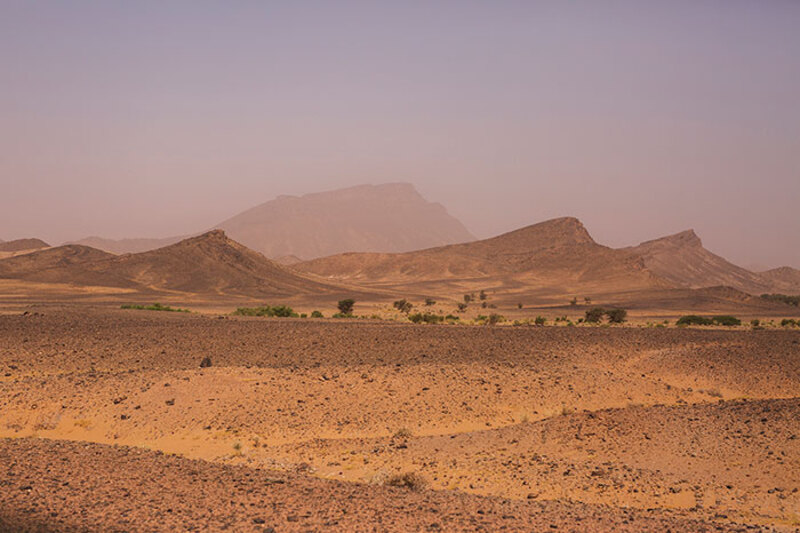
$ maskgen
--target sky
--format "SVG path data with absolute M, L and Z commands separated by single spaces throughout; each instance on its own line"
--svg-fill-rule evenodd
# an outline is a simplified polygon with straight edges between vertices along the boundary
M 622 247 L 693 227 L 709 249 L 747 267 L 800 266 L 800 1 L 612 1 L 265 1 L 0 1 L 0 240 L 34 236 L 56 243 L 92 235 L 115 238 L 171 236 L 201 231 L 243 210 L 283 194 L 304 194 L 364 183 L 412 182 L 428 200 L 441 202 L 478 237 L 487 237 L 557 216 L 578 216 L 600 243 Z

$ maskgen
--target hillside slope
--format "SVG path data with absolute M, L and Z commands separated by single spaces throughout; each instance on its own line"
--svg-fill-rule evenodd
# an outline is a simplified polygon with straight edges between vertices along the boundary
M 0 261 L 0 277 L 33 281 L 65 283 L 79 285 L 132 288 L 144 291 L 173 292 L 207 295 L 220 295 L 288 297 L 300 294 L 322 295 L 342 291 L 339 287 L 313 280 L 285 268 L 230 239 L 220 229 L 159 249 L 141 253 L 116 256 L 84 246 L 68 245 Z
M 704 248 L 702 242 L 692 229 L 677 234 L 645 242 L 627 250 L 642 257 L 645 266 L 657 275 L 678 286 L 689 288 L 699 288 L 724 285 L 752 294 L 758 294 L 769 291 L 771 287 L 770 282 L 755 273 L 733 264 Z
M 342 254 L 294 265 L 298 270 L 334 279 L 355 281 L 369 285 L 401 285 L 426 284 L 428 289 L 450 287 L 457 290 L 475 283 L 504 292 L 539 292 L 562 293 L 578 290 L 594 292 L 608 292 L 669 286 L 645 269 L 640 258 L 626 251 L 615 250 L 596 243 L 579 220 L 567 217 L 543 222 L 489 239 L 400 254 Z

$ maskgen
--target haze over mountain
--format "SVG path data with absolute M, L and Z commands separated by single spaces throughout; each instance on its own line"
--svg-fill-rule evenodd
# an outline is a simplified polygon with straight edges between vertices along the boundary
M 449 214 L 441 204 L 428 202 L 409 183 L 390 183 L 379 185 L 363 185 L 332 191 L 296 196 L 282 196 L 248 210 L 225 221 L 217 226 L 227 232 L 231 237 L 268 257 L 280 257 L 292 255 L 305 260 L 345 252 L 403 252 L 454 243 L 475 240 L 463 224 Z
M 128 288 L 143 292 L 179 292 L 192 295 L 270 297 L 290 297 L 302 294 L 324 295 L 343 291 L 339 287 L 313 280 L 286 269 L 227 237 L 222 230 L 216 230 L 160 249 L 140 253 L 117 256 L 82 245 L 66 245 L 7 259 L 0 261 L 0 278 L 91 286 Z
M 225 231 L 231 238 L 268 257 L 292 262 L 346 252 L 404 252 L 442 245 L 475 240 L 471 233 L 441 205 L 427 201 L 409 183 L 390 183 L 378 185 L 364 185 L 331 191 L 295 196 L 284 195 L 240 213 L 215 226 Z M 91 237 L 74 242 L 119 254 L 142 252 L 178 242 L 186 237 L 174 237 L 154 239 L 140 238 L 117 240 Z

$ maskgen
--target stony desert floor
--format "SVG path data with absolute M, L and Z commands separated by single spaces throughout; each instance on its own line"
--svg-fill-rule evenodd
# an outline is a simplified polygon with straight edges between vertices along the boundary
M 758 529 L 800 530 L 800 331 L 649 328 L 421 326 L 377 321 L 250 318 L 68 306 L 43 306 L 0 318 L 0 530 L 154 531 L 163 529 L 285 531 L 346 530 L 445 530 L 702 531 Z

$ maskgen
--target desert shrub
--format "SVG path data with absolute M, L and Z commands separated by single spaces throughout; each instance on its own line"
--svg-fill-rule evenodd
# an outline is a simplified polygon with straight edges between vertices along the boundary
M 446 319 L 444 316 L 431 313 L 421 313 L 417 313 L 409 314 L 408 317 L 413 323 L 421 323 L 434 324 L 442 322 Z
M 484 290 L 481 290 L 479 294 L 479 299 L 482 301 L 487 299 L 487 295 Z
M 352 314 L 355 301 L 354 299 L 349 298 L 347 299 L 343 299 L 338 302 L 337 307 L 341 314 L 348 315 Z
M 314 310 L 311 314 L 311 318 L 322 318 L 324 317 L 323 313 L 318 310 Z
M 413 305 L 405 299 L 401 299 L 393 303 L 393 307 L 401 312 L 405 313 L 409 313 L 413 307 Z
M 460 319 L 460 317 L 450 314 L 449 314 L 445 316 L 445 320 L 450 321 L 459 321 Z
M 591 305 L 592 301 L 593 300 L 589 297 L 584 297 L 584 301 L 585 305 Z
M 800 307 L 800 295 L 793 296 L 789 295 L 781 294 L 762 294 L 761 297 L 768 300 L 773 301 L 779 302 L 798 307 Z
M 759 328 L 763 328 L 763 326 L 761 326 L 761 322 L 760 319 L 753 319 L 750 321 L 750 325 L 755 329 Z
M 428 306 L 432 306 L 436 304 L 436 300 L 435 300 L 431 298 L 426 298 L 425 301 L 425 305 Z
M 342 318 L 359 318 L 351 313 L 343 313 L 339 312 L 331 315 L 331 318 L 341 319 Z
M 546 318 L 542 316 L 537 316 L 534 321 L 534 324 L 538 326 L 542 326 L 546 324 Z
M 523 304 L 522 303 L 518 303 L 517 306 L 518 309 L 522 309 L 523 308 Z
M 576 306 L 577 304 L 577 299 L 578 298 L 574 297 L 570 300 L 570 306 Z
M 473 299 L 472 295 L 468 294 L 464 294 L 463 299 L 464 297 L 464 303 L 469 304 Z
M 122 309 L 149 310 L 154 311 L 177 312 L 190 313 L 189 309 L 175 308 L 171 308 L 173 307 L 163 305 L 159 303 L 155 303 L 150 305 L 126 304 L 121 306 Z
M 797 320 L 784 318 L 781 322 L 781 326 L 784 327 L 794 327 L 798 325 L 798 324 Z
M 403 427 L 405 428 L 401 428 L 395 432 L 392 436 L 393 439 L 407 439 L 412 437 L 413 435 L 410 429 Z
M 737 326 L 741 325 L 741 320 L 735 317 L 727 315 L 719 315 L 712 318 L 713 322 L 719 325 L 724 326 Z
M 459 312 L 464 312 L 467 308 L 467 304 L 465 303 L 458 303 L 457 306 Z
M 481 307 L 485 309 L 486 307 L 487 309 L 488 303 L 485 301 L 484 301 L 481 303 Z
M 605 313 L 610 323 L 622 323 L 626 321 L 627 315 L 627 310 L 619 308 L 609 309 Z
M 274 307 L 266 305 L 252 308 L 240 307 L 232 314 L 242 316 L 275 317 L 298 317 L 299 315 L 294 312 L 292 308 L 284 305 L 274 306 Z
M 504 321 L 504 317 L 501 315 L 495 313 L 493 313 L 488 316 L 485 322 L 490 325 L 495 325 L 503 321 Z
M 696 315 L 686 315 L 681 317 L 677 320 L 676 325 L 680 326 L 701 325 L 713 325 L 713 320 L 709 318 Z
M 585 311 L 585 322 L 590 323 L 599 323 L 602 319 L 606 312 L 603 308 L 596 307 Z
M 301 313 L 300 316 L 300 318 L 306 318 L 309 316 L 305 313 Z
M 408 472 L 406 473 L 393 475 L 386 480 L 385 484 L 390 486 L 406 488 L 415 491 L 422 491 L 427 487 L 428 483 L 426 479 L 421 474 L 414 472 Z

